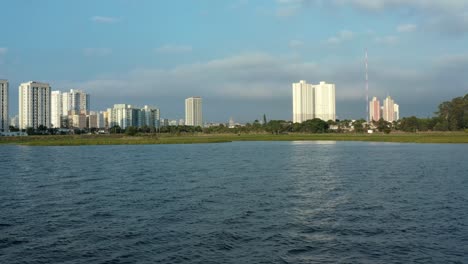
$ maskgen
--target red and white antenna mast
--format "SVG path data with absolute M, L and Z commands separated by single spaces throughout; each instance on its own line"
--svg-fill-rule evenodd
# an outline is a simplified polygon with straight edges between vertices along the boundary
M 365 65 L 366 71 L 365 75 L 366 85 L 366 118 L 368 124 L 369 122 L 369 105 L 368 90 L 369 92 L 368 83 L 368 56 L 367 49 L 366 47 L 365 54 Z

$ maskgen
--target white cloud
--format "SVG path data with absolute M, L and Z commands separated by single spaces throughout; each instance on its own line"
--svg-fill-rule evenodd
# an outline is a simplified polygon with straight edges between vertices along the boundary
M 290 40 L 289 43 L 289 47 L 292 49 L 294 49 L 302 47 L 304 44 L 304 42 L 299 40 Z
M 291 91 L 291 83 L 303 79 L 314 84 L 323 81 L 336 83 L 337 110 L 342 111 L 340 115 L 349 116 L 352 111 L 359 113 L 357 117 L 361 117 L 360 106 L 364 99 L 364 70 L 362 58 L 346 61 L 331 61 L 326 59 L 317 63 L 301 61 L 294 57 L 260 53 L 248 53 L 197 63 L 181 65 L 171 68 L 145 68 L 135 69 L 125 74 L 110 75 L 83 82 L 64 82 L 54 84 L 61 87 L 81 87 L 92 94 L 101 105 L 95 105 L 96 109 L 108 107 L 115 103 L 127 103 L 139 105 L 150 104 L 162 106 L 166 113 L 172 108 L 183 109 L 183 98 L 194 95 L 211 98 L 211 102 L 231 102 L 231 104 L 221 105 L 221 109 L 228 108 L 251 117 L 254 111 L 264 111 L 258 109 L 260 104 L 267 105 L 276 105 L 265 112 L 289 118 Z M 371 96 L 384 96 L 389 92 L 400 104 L 406 115 L 411 107 L 418 113 L 430 114 L 441 100 L 441 98 L 450 98 L 468 93 L 468 82 L 461 77 L 468 69 L 468 55 L 458 55 L 456 56 L 446 56 L 436 61 L 428 59 L 421 67 L 404 67 L 400 60 L 396 62 L 383 59 L 374 59 L 369 73 Z M 223 115 L 223 110 L 212 108 L 208 114 L 212 116 Z M 252 107 L 248 110 L 239 109 L 239 104 L 246 107 Z M 104 106 L 101 101 L 107 102 Z M 425 100 L 419 100 L 424 96 Z
M 165 45 L 164 45 L 155 49 L 156 52 L 159 53 L 169 54 L 186 53 L 192 52 L 192 46 L 188 45 L 177 45 L 167 44 Z
M 109 48 L 85 48 L 84 50 L 83 48 L 83 53 L 85 56 L 92 57 L 100 57 L 110 55 L 112 52 L 113 51 Z
M 0 47 L 0 55 L 4 55 L 8 52 L 8 48 L 2 47 Z
M 375 38 L 375 42 L 382 44 L 388 45 L 392 45 L 397 44 L 399 39 L 398 38 L 397 36 L 389 35 L 388 36 L 378 37 Z
M 119 21 L 119 19 L 114 17 L 98 16 L 94 16 L 89 19 L 92 21 L 98 23 L 104 23 L 108 24 L 115 23 Z
M 416 17 L 421 20 L 419 27 L 430 31 L 430 30 L 445 34 L 457 36 L 468 33 L 468 0 L 277 0 L 277 4 L 281 7 L 296 7 L 296 9 L 309 6 L 322 7 L 330 7 L 330 9 L 350 7 L 362 11 L 371 13 L 382 14 L 395 12 L 401 15 L 411 16 L 412 18 Z
M 354 36 L 354 34 L 352 31 L 346 30 L 341 30 L 336 36 L 330 37 L 327 41 L 327 43 L 332 44 L 339 44 L 345 41 L 351 40 Z
M 247 7 L 249 3 L 249 0 L 237 0 L 237 1 L 233 3 L 228 7 L 231 9 L 239 9 Z
M 402 25 L 398 25 L 396 30 L 400 33 L 406 33 L 413 32 L 417 30 L 417 25 L 413 24 L 400 24 Z
M 446 0 L 442 1 L 434 0 L 436 1 L 428 0 L 331 0 L 336 5 L 349 5 L 361 9 L 365 9 L 371 11 L 381 11 L 387 9 L 409 8 L 421 10 L 442 11 L 452 12 L 468 6 L 468 2 L 461 0 Z
M 281 7 L 277 9 L 276 14 L 277 17 L 290 17 L 295 15 L 299 10 L 299 8 L 294 6 L 290 6 L 286 7 Z

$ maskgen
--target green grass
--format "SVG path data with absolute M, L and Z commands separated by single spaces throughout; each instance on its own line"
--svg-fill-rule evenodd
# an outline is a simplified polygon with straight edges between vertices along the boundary
M 458 132 L 450 132 L 446 133 L 398 133 L 386 135 L 384 134 L 338 134 L 333 133 L 327 134 L 290 134 L 286 135 L 254 134 L 237 135 L 231 134 L 207 135 L 208 134 L 174 136 L 164 135 L 158 137 L 150 135 L 144 135 L 132 137 L 121 135 L 76 135 L 54 136 L 38 136 L 16 137 L 0 137 L 0 144 L 16 144 L 32 146 L 70 146 L 93 145 L 137 145 L 160 144 L 186 144 L 209 143 L 217 143 L 239 141 L 313 141 L 321 140 L 328 141 L 359 141 L 382 142 L 419 143 L 468 143 L 468 133 Z

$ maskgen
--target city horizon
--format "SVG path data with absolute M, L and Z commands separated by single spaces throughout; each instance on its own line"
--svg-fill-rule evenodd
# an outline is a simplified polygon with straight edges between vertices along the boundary
M 467 71 L 468 57 L 465 45 L 468 31 L 457 18 L 468 8 L 464 3 L 428 3 L 424 5 L 415 2 L 390 4 L 384 1 L 372 5 L 362 2 L 324 3 L 298 0 L 276 1 L 232 1 L 214 3 L 203 1 L 184 3 L 182 10 L 179 3 L 109 1 L 69 3 L 32 4 L 20 1 L 6 3 L 5 19 L 13 21 L 16 14 L 20 13 L 32 17 L 35 22 L 21 21 L 6 28 L 0 44 L 0 78 L 8 79 L 10 84 L 10 116 L 17 114 L 18 97 L 14 90 L 20 83 L 30 80 L 46 81 L 55 90 L 82 89 L 93 95 L 92 110 L 104 109 L 118 103 L 137 105 L 151 104 L 163 109 L 164 117 L 184 118 L 183 99 L 194 94 L 204 97 L 205 120 L 224 121 L 231 117 L 242 122 L 258 119 L 265 113 L 272 119 L 291 120 L 290 84 L 304 79 L 314 83 L 325 81 L 336 84 L 336 114 L 339 119 L 351 119 L 366 118 L 365 79 L 365 49 L 369 55 L 369 96 L 384 98 L 388 93 L 403 106 L 401 116 L 431 117 L 440 102 L 465 94 L 468 88 L 467 81 L 462 73 Z M 180 10 L 177 20 L 168 15 L 170 10 Z M 314 26 L 327 17 L 327 27 Z M 36 14 L 42 14 L 51 19 L 37 19 Z M 442 10 L 433 21 L 434 10 Z M 188 22 L 193 30 L 187 31 L 185 27 Z M 60 32 L 62 38 L 56 39 L 56 32 Z M 55 41 L 35 41 L 42 38 Z M 66 14 L 60 10 L 74 10 Z M 385 18 L 376 22 L 375 17 Z M 338 18 L 344 19 L 345 25 Z

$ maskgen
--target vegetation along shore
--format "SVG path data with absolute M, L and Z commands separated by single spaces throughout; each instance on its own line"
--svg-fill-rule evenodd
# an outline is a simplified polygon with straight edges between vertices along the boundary
M 68 146 L 91 145 L 133 145 L 156 144 L 185 144 L 208 143 L 217 143 L 241 141 L 358 141 L 381 142 L 418 143 L 468 143 L 468 133 L 464 132 L 437 132 L 432 133 L 409 133 L 379 134 L 338 134 L 334 133 L 318 134 L 221 134 L 165 135 L 139 135 L 135 136 L 119 135 L 54 135 L 19 137 L 6 137 L 0 138 L 0 144 L 15 144 L 33 146 Z

